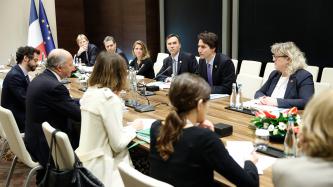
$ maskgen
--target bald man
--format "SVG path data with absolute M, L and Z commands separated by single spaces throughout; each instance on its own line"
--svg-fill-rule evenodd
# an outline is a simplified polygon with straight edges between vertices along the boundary
M 78 145 L 78 139 L 73 139 L 73 137 L 80 137 L 78 136 L 72 135 L 73 131 L 73 124 L 69 122 L 72 121 L 80 122 L 81 116 L 79 104 L 71 98 L 68 90 L 61 82 L 62 79 L 70 77 L 71 73 L 75 69 L 73 65 L 73 57 L 69 52 L 63 49 L 53 49 L 48 57 L 45 71 L 30 82 L 27 92 L 26 101 L 26 117 L 25 140 L 26 146 L 32 157 L 41 164 L 45 168 L 48 160 L 49 150 L 48 145 L 42 130 L 42 123 L 46 121 L 53 127 L 66 133 L 70 139 L 74 149 L 78 146 L 73 144 L 74 141 Z M 45 171 L 41 171 L 37 173 L 37 183 L 39 183 L 43 176 Z

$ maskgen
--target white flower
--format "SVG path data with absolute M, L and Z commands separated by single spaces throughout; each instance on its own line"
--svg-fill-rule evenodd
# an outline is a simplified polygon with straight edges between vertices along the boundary
M 298 114 L 296 118 L 296 123 L 300 125 L 302 121 L 301 120 L 300 116 Z
M 270 126 L 269 124 L 268 131 L 271 132 L 275 129 L 273 128 L 275 128 L 273 124 L 271 124 Z
M 285 130 L 286 128 L 286 124 L 282 122 L 279 122 L 278 128 L 281 130 Z
M 268 123 L 264 123 L 263 126 L 264 129 L 267 129 L 269 124 Z
M 274 129 L 273 131 L 273 135 L 277 135 L 278 133 L 278 129 Z

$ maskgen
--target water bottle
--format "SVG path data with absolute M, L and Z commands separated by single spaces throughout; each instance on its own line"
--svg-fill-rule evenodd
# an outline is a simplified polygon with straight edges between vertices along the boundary
M 132 98 L 130 102 L 132 104 L 130 105 L 136 106 L 137 104 L 137 87 L 136 72 L 133 67 L 130 67 L 129 70 L 129 74 L 130 88 L 131 98 Z
M 296 139 L 294 131 L 294 119 L 291 114 L 290 116 L 289 114 L 288 119 L 287 131 L 286 133 L 284 143 L 284 153 L 286 157 L 295 157 L 296 155 L 296 147 L 297 149 Z
M 235 107 L 236 103 L 236 93 L 237 95 L 236 87 L 236 83 L 233 83 L 232 86 L 232 92 L 230 96 L 230 103 L 229 104 L 230 108 L 235 108 L 236 106 Z
M 236 103 L 235 105 L 238 110 L 243 110 L 243 106 L 242 95 L 242 84 L 240 83 L 238 84 L 237 85 L 237 90 L 236 99 Z

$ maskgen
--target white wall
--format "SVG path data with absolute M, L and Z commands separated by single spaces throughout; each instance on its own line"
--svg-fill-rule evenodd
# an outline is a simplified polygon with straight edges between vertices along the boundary
M 29 20 L 30 8 L 30 0 L 0 0 L 0 27 L 1 25 L 0 34 L 0 64 L 6 64 L 11 53 L 15 56 L 16 49 L 21 46 L 27 45 L 28 35 Z M 56 46 L 58 46 L 57 43 L 56 14 L 55 13 L 55 0 L 43 0 L 43 4 L 46 12 L 51 29 L 54 41 Z M 35 0 L 37 12 L 39 12 L 39 0 Z

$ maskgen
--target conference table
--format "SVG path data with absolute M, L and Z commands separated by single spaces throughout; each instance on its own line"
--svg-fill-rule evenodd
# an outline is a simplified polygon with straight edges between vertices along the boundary
M 253 127 L 250 125 L 250 121 L 253 117 L 253 116 L 229 110 L 224 108 L 229 105 L 229 97 L 209 101 L 209 107 L 207 115 L 207 119 L 214 123 L 223 123 L 228 124 L 233 126 L 233 135 L 225 137 L 220 140 L 224 142 L 228 141 L 255 141 L 255 136 Z M 147 96 L 151 104 L 156 105 L 155 111 L 142 113 L 137 112 L 130 108 L 124 114 L 124 123 L 132 121 L 138 118 L 150 118 L 163 120 L 167 115 L 171 109 L 167 95 L 168 94 L 167 90 L 164 90 L 155 92 L 157 94 L 152 96 Z M 77 79 L 71 78 L 70 81 L 71 83 L 67 85 L 71 95 L 74 98 L 80 98 L 84 93 L 78 89 L 82 87 Z M 268 187 L 273 186 L 272 181 L 272 174 L 271 167 L 267 168 L 269 169 L 264 170 L 264 174 L 260 176 L 260 186 Z M 215 171 L 215 180 L 225 185 L 230 186 L 235 186 L 222 176 Z M 146 98 L 142 96 L 138 96 L 139 103 L 146 103 L 148 102 Z M 141 147 L 149 152 L 149 144 L 142 144 Z M 282 149 L 282 144 L 270 144 L 271 146 Z M 128 98 L 128 94 L 124 94 L 124 99 Z M 146 83 L 152 80 L 145 79 Z M 139 141 L 138 139 L 133 141 Z

